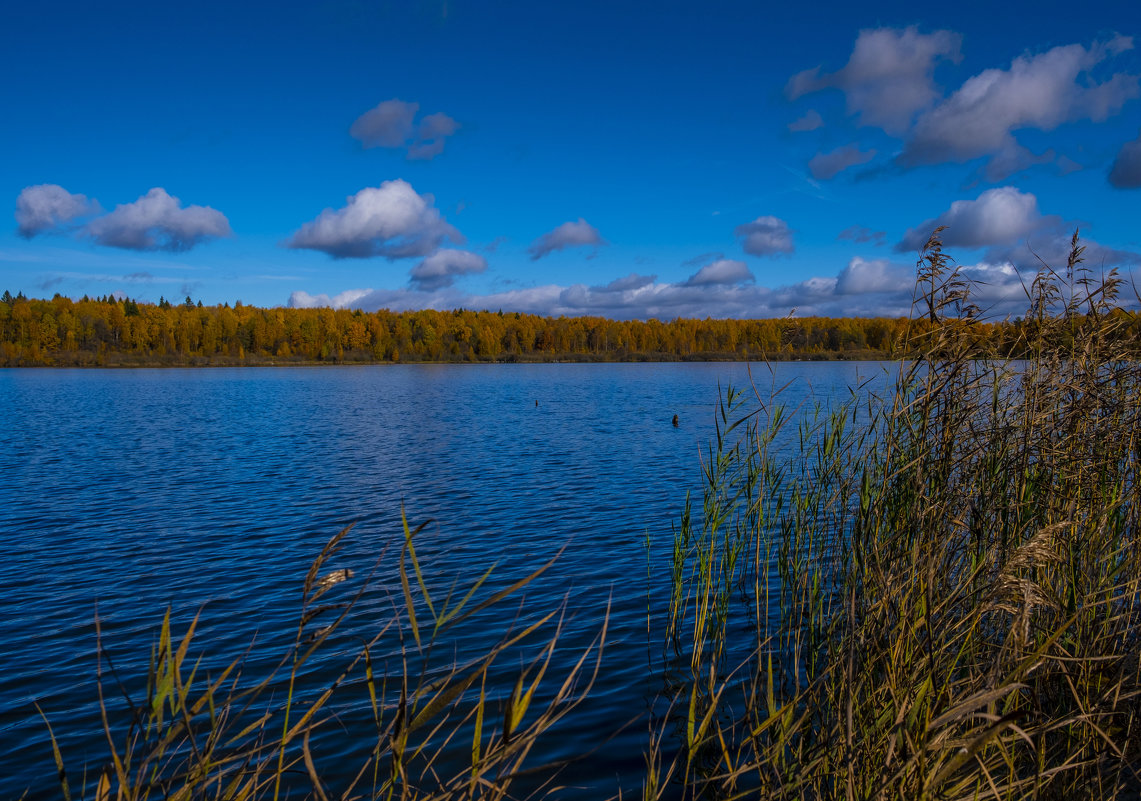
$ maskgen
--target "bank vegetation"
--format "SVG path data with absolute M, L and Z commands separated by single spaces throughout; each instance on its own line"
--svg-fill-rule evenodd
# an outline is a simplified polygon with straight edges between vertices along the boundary
M 919 261 L 916 319 L 902 330 L 900 348 L 916 354 L 885 395 L 856 387 L 849 405 L 815 411 L 783 407 L 780 391 L 727 391 L 703 462 L 704 488 L 663 543 L 668 556 L 648 566 L 669 577 L 667 595 L 647 602 L 648 668 L 661 683 L 647 720 L 646 771 L 637 786 L 615 787 L 614 797 L 648 799 L 1137 799 L 1141 791 L 1141 376 L 1130 315 L 1119 310 L 1123 282 L 1085 271 L 1076 237 L 1068 264 L 1042 270 L 1027 288 L 1028 310 L 1012 345 L 1023 361 L 1009 361 L 972 304 L 972 287 L 945 256 L 936 235 Z M 337 535 L 306 578 L 295 644 L 273 679 L 243 679 L 240 654 L 222 674 L 194 673 L 194 633 L 161 628 L 145 692 L 122 720 L 105 717 L 108 758 L 101 767 L 58 766 L 64 798 L 312 798 L 497 799 L 530 795 L 559 798 L 558 767 L 532 760 L 606 669 L 606 620 L 570 670 L 553 676 L 550 656 L 559 644 L 559 609 L 545 610 L 497 633 L 483 656 L 445 667 L 425 661 L 439 637 L 461 630 L 544 572 L 483 598 L 476 572 L 461 579 L 448 598 L 429 591 L 416 556 L 416 532 L 405 526 L 392 614 L 330 684 L 307 688 L 305 666 L 353 607 L 352 593 L 326 582 Z M 322 756 L 315 744 L 330 729 L 343 736 L 350 722 L 336 704 L 348 694 L 361 715 L 352 737 L 369 748 L 346 775 L 342 755 Z M 530 656 L 497 681 L 494 664 L 508 650 L 526 641 Z M 380 637 L 397 638 L 402 656 L 382 672 L 374 661 Z M 550 775 L 538 786 L 523 778 Z

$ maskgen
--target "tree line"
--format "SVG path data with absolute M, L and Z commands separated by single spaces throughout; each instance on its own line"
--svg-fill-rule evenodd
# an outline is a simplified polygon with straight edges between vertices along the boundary
M 147 303 L 122 297 L 31 299 L 6 292 L 0 300 L 0 366 L 238 365 L 243 364 L 439 362 L 863 359 L 895 358 L 908 355 L 907 343 L 925 323 L 904 318 L 834 318 L 615 320 L 598 317 L 546 317 L 515 312 L 431 309 L 407 312 L 252 307 L 241 303 L 206 306 L 197 301 Z M 1016 356 L 1024 322 L 975 324 L 976 336 L 990 340 L 996 353 Z

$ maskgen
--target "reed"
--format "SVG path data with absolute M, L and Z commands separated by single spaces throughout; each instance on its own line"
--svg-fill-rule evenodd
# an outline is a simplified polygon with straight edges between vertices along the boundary
M 982 335 L 970 284 L 945 255 L 937 230 L 919 257 L 915 316 L 896 352 L 917 353 L 881 391 L 855 386 L 850 401 L 837 407 L 787 408 L 780 388 L 725 391 L 704 465 L 700 509 L 688 502 L 671 543 L 668 598 L 647 597 L 647 630 L 662 688 L 647 742 L 642 799 L 1132 799 L 1141 794 L 1141 400 L 1141 374 L 1133 315 L 1119 308 L 1120 278 L 1088 271 L 1076 233 L 1068 264 L 1056 272 L 1045 265 L 1026 289 L 1029 310 L 1012 343 Z M 482 612 L 501 607 L 551 566 L 493 593 L 482 578 L 442 593 L 427 583 L 407 519 L 389 616 L 327 683 L 315 686 L 312 667 L 372 586 L 331 565 L 349 529 L 332 538 L 307 572 L 294 642 L 271 676 L 246 681 L 241 657 L 208 677 L 195 660 L 197 619 L 177 638 L 168 613 L 158 635 L 144 696 L 131 701 L 124 723 L 100 694 L 109 767 L 78 779 L 53 748 L 64 799 L 276 799 L 282 797 L 405 799 L 515 798 L 539 742 L 588 695 L 600 669 L 607 626 L 561 676 L 552 676 L 562 612 L 555 608 L 483 639 L 493 644 L 463 664 L 443 658 L 450 634 L 481 625 Z M 368 744 L 348 775 L 315 746 L 327 729 L 365 720 L 354 741 Z M 507 681 L 496 661 L 525 645 L 532 658 Z M 552 783 L 532 794 L 558 796 Z
M 971 286 L 943 252 L 937 230 L 918 260 L 917 323 L 904 347 L 921 355 L 901 369 L 889 395 L 858 394 L 844 407 L 808 416 L 796 434 L 783 430 L 795 416 L 781 406 L 778 387 L 749 414 L 736 393 L 727 393 L 705 469 L 704 511 L 699 530 L 686 518 L 675 536 L 663 687 L 672 711 L 662 725 L 677 736 L 653 740 L 644 797 L 874 799 L 1136 798 L 1141 788 L 1141 548 L 1137 542 L 1141 456 L 1141 366 L 1122 328 L 1131 317 L 1116 307 L 1122 281 L 1113 273 L 1096 277 L 1083 265 L 1077 234 L 1065 269 L 1042 268 L 1026 291 L 1030 308 L 1017 345 L 1025 362 L 998 359 L 975 330 L 980 314 L 971 301 Z
M 348 527 L 330 539 L 307 572 L 294 642 L 274 672 L 258 681 L 244 682 L 240 656 L 214 676 L 202 677 L 202 653 L 192 660 L 198 616 L 179 639 L 173 630 L 168 609 L 152 654 L 144 697 L 128 700 L 125 723 L 103 695 L 109 656 L 100 648 L 99 696 L 108 756 L 106 769 L 70 775 L 49 726 L 62 797 L 123 801 L 150 799 L 277 799 L 281 797 L 403 799 L 508 798 L 539 736 L 571 711 L 589 691 L 597 672 L 607 631 L 604 621 L 595 640 L 561 676 L 552 676 L 551 657 L 559 642 L 561 610 L 548 610 L 524 625 L 488 635 L 485 651 L 461 664 L 438 657 L 437 649 L 447 653 L 448 632 L 502 606 L 553 564 L 552 560 L 511 585 L 493 592 L 481 592 L 490 570 L 462 591 L 456 585 L 442 595 L 429 589 L 415 547 L 416 534 L 404 519 L 404 541 L 398 567 L 399 597 L 393 599 L 392 614 L 328 679 L 329 667 L 310 670 L 369 589 L 368 581 L 351 592 L 352 571 L 327 569 L 349 531 Z M 342 753 L 320 755 L 314 744 L 326 731 L 351 719 L 366 724 L 355 732 L 359 763 L 347 767 Z M 518 660 L 521 644 L 534 656 L 516 672 L 513 688 L 490 684 L 497 658 L 509 652 Z

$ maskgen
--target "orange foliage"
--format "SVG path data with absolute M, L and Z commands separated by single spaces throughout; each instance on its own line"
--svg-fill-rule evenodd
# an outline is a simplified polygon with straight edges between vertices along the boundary
M 263 308 L 241 305 L 150 304 L 110 297 L 73 301 L 58 295 L 50 300 L 5 296 L 0 302 L 0 366 L 224 365 L 311 362 L 350 363 L 390 362 L 611 361 L 729 359 L 733 360 L 851 358 L 891 358 L 905 354 L 900 345 L 910 324 L 907 320 L 876 318 L 695 319 L 619 321 L 596 317 L 551 318 L 515 313 L 464 310 L 366 313 L 358 310 Z M 1001 325 L 979 326 L 981 336 L 1002 340 Z

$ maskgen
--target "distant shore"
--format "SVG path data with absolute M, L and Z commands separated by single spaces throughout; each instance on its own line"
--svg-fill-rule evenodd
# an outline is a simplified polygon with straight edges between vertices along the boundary
M 776 319 L 733 319 L 615 320 L 598 317 L 545 317 L 516 312 L 456 310 L 374 311 L 322 308 L 263 308 L 241 305 L 203 306 L 200 301 L 145 303 L 123 297 L 31 299 L 5 292 L 0 300 L 0 367 L 173 367 L 298 366 L 411 363 L 607 363 L 630 362 L 886 360 L 906 358 L 918 352 L 933 329 L 928 319 L 788 317 Z M 1000 322 L 969 321 L 970 340 L 992 356 L 1020 358 L 1037 322 L 1018 319 Z M 1123 341 L 1141 342 L 1141 325 L 1131 312 L 1114 310 L 1121 318 L 1111 331 Z
M 770 362 L 883 361 L 900 359 L 899 355 L 868 351 L 857 353 L 846 351 L 803 354 L 775 354 L 700 353 L 680 357 L 668 354 L 631 354 L 623 358 L 608 358 L 592 355 L 572 354 L 550 357 L 543 357 L 530 354 L 494 359 L 411 359 L 396 361 L 369 359 L 280 359 L 253 356 L 239 360 L 228 356 L 180 358 L 176 356 L 132 358 L 133 354 L 83 354 L 73 361 L 69 353 L 53 354 L 52 361 L 27 364 L 0 363 L 0 368 L 121 369 L 186 368 L 227 368 L 381 366 L 398 365 L 474 365 L 547 364 L 634 364 L 657 363 Z
M 259 366 L 409 363 L 476 363 L 641 362 L 882 359 L 901 354 L 898 345 L 914 326 L 906 318 L 830 318 L 619 320 L 596 317 L 545 317 L 517 312 L 456 310 L 376 311 L 322 308 L 260 308 L 240 304 L 206 306 L 187 297 L 183 303 L 144 303 L 124 297 L 31 299 L 5 292 L 0 299 L 0 366 L 125 367 Z

